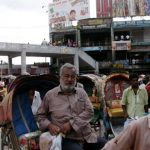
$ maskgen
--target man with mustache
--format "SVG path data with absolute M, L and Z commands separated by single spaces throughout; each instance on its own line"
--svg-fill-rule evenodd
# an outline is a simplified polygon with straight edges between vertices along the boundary
M 83 88 L 77 88 L 76 85 L 77 70 L 75 66 L 69 63 L 65 63 L 60 69 L 60 85 L 51 90 L 47 92 L 39 109 L 37 115 L 39 126 L 42 131 L 46 131 L 46 130 L 50 131 L 45 134 L 49 135 L 47 137 L 50 135 L 55 136 L 59 135 L 60 133 L 63 134 L 62 139 L 62 150 L 92 150 L 97 150 L 102 147 L 103 147 L 106 142 L 106 140 L 101 138 L 98 138 L 94 131 L 92 129 L 90 125 L 90 122 L 94 114 L 92 103 L 90 101 L 87 94 Z M 41 142 L 40 141 L 40 146 L 42 150 L 50 150 L 50 148 L 52 144 L 48 139 L 43 133 L 40 138 Z

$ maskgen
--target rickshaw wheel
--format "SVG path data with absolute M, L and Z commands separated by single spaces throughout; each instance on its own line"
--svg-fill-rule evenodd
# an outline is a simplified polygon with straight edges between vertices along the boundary
M 4 124 L 1 128 L 1 150 L 2 150 L 6 149 L 4 148 L 7 147 L 7 150 L 20 150 L 19 145 L 18 147 L 18 142 L 17 140 L 11 124 L 12 123 L 8 123 Z
M 6 130 L 3 126 L 1 129 L 1 150 L 5 150 L 4 149 L 6 146 L 8 150 L 12 148 L 11 142 L 9 136 L 7 132 L 7 128 Z

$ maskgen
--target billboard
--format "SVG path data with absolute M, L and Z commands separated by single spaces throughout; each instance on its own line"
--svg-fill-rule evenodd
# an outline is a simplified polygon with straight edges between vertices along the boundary
M 112 16 L 115 17 L 119 17 L 134 16 L 143 16 L 145 14 L 144 5 L 144 1 L 146 0 L 112 0 Z
M 103 17 L 101 18 L 106 17 L 111 17 L 112 15 L 112 0 L 96 0 L 96 7 L 97 17 Z
M 57 0 L 50 4 L 49 5 L 49 23 L 51 28 L 63 28 L 69 26 L 71 26 L 72 21 L 77 20 L 86 19 L 84 18 L 89 18 L 90 16 L 89 0 Z
M 144 7 L 144 0 L 135 0 L 135 12 L 136 16 L 144 16 L 144 10 L 145 12 Z
M 137 16 L 143 16 L 150 15 L 150 0 L 96 0 L 96 5 L 97 17 L 120 17 Z
M 144 9 L 145 15 L 150 15 L 150 0 L 144 0 Z

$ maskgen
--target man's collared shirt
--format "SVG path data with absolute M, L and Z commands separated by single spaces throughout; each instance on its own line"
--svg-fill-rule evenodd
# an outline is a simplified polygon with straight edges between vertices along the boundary
M 149 150 L 150 148 L 150 115 L 148 115 L 148 116 L 140 118 L 141 119 L 136 120 L 131 123 L 117 136 L 113 139 L 107 143 L 106 144 L 102 150 Z
M 42 101 L 41 100 L 40 93 L 37 91 L 36 90 L 34 96 L 33 101 L 31 107 L 33 114 L 36 115 L 37 111 L 40 106 Z
M 134 117 L 138 116 L 139 117 L 143 116 L 145 112 L 144 107 L 146 105 L 148 105 L 148 96 L 147 91 L 143 88 L 139 88 L 136 95 L 135 94 L 131 86 L 129 87 L 128 88 L 124 90 L 122 98 L 121 104 L 126 106 L 127 107 L 127 111 L 130 117 Z
M 57 87 L 47 92 L 38 111 L 38 119 L 39 125 L 41 130 L 46 130 L 50 122 L 57 125 L 61 128 L 61 126 L 65 123 L 69 121 L 73 129 L 72 128 L 71 132 L 66 135 L 67 138 L 79 140 L 85 140 L 90 143 L 98 142 L 97 141 L 97 137 L 96 135 L 91 128 L 90 123 L 91 120 L 94 114 L 92 103 L 90 101 L 87 94 L 86 93 L 83 88 L 75 88 L 74 92 L 68 95 L 65 95 L 61 90 L 60 86 Z

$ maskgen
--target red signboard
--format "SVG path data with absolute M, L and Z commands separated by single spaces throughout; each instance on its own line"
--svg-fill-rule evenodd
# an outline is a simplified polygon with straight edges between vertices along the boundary
M 102 17 L 100 18 L 109 17 L 120 17 L 135 16 L 139 16 L 150 15 L 150 0 L 96 0 L 97 17 Z
M 97 9 L 96 7 L 97 11 L 97 17 L 103 17 L 101 18 L 106 17 L 111 17 L 112 15 L 112 4 L 111 0 L 96 0 L 96 5 Z

